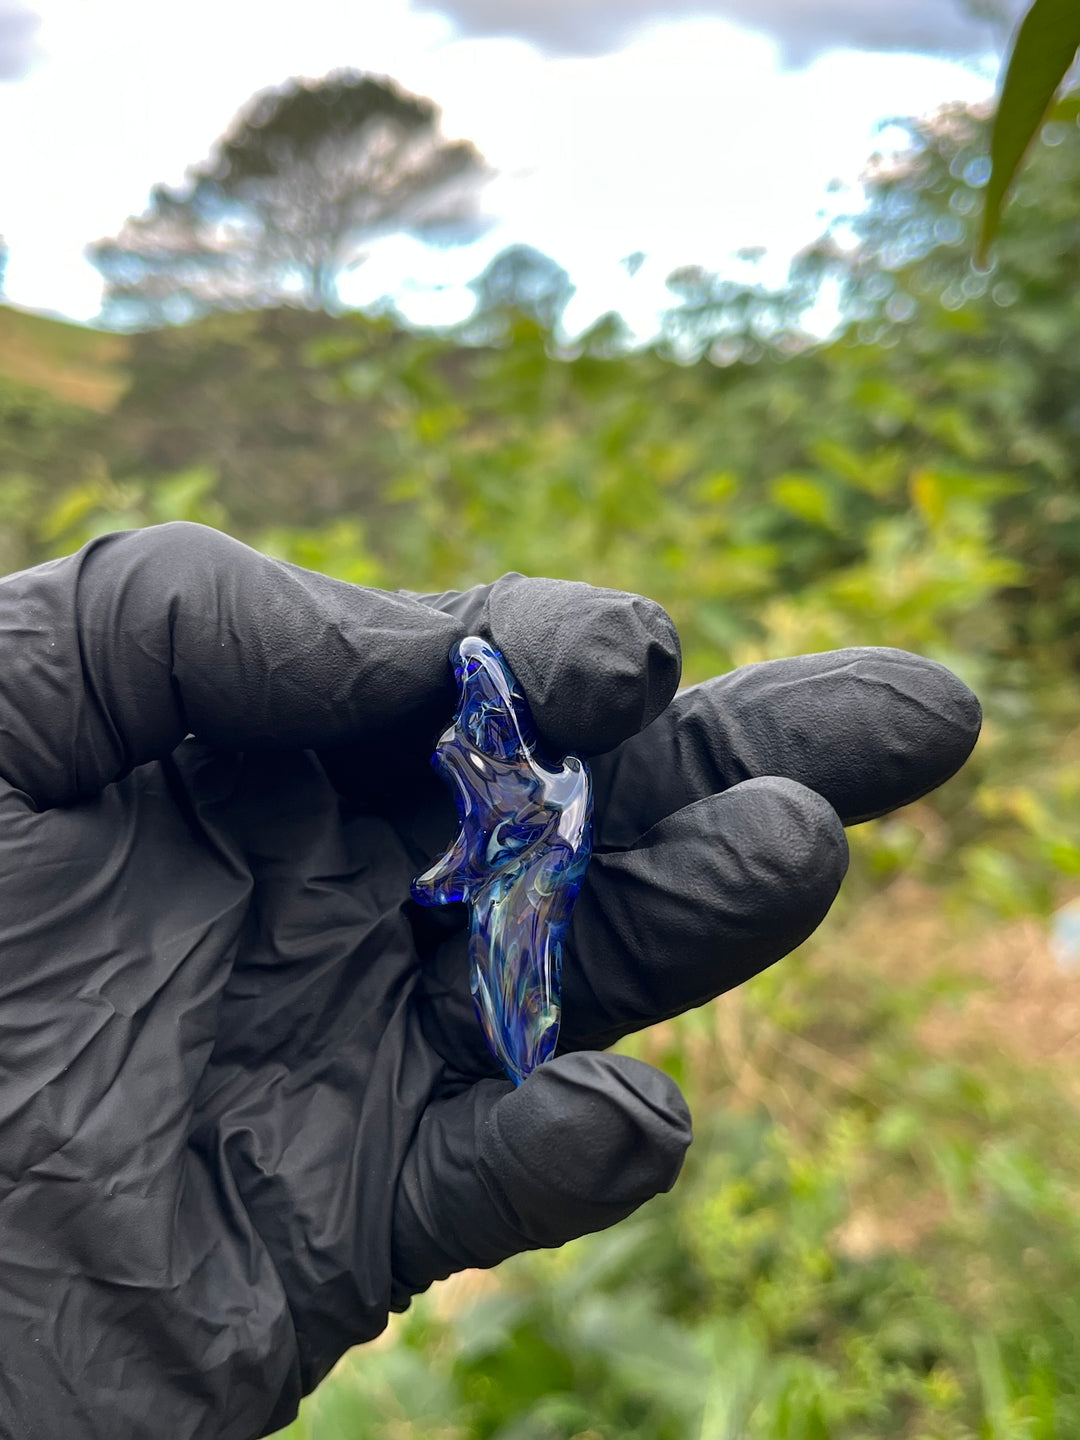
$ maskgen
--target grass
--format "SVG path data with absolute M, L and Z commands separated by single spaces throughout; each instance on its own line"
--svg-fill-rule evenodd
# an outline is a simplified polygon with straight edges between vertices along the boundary
M 129 383 L 123 366 L 129 349 L 126 337 L 100 331 L 0 306 L 0 379 L 40 389 L 59 401 L 101 413 L 110 410 Z

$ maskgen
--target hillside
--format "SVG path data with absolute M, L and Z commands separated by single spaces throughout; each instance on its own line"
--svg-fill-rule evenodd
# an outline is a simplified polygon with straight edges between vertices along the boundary
M 126 338 L 0 305 L 0 387 L 5 381 L 39 390 L 66 404 L 100 412 L 111 410 L 124 389 L 128 378 L 124 366 L 129 347 Z

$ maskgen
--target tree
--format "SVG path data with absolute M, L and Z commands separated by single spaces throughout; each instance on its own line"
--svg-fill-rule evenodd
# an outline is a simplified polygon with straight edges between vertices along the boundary
M 801 283 L 793 276 L 785 290 L 772 290 L 762 285 L 726 279 L 695 265 L 681 267 L 670 274 L 665 284 L 678 303 L 663 313 L 662 335 L 666 348 L 681 360 L 695 360 L 707 353 L 716 364 L 729 364 L 737 360 L 754 360 L 773 347 L 784 353 L 801 348 L 807 343 L 799 328 L 799 315 L 813 300 L 813 287 Z
M 335 306 L 341 274 L 363 261 L 365 245 L 386 234 L 408 232 L 447 244 L 475 233 L 477 192 L 486 170 L 479 154 L 469 142 L 448 143 L 439 133 L 439 111 L 431 101 L 406 93 L 390 81 L 343 70 L 316 82 L 295 81 L 257 94 L 235 119 L 209 158 L 190 170 L 182 187 L 156 186 L 146 212 L 127 221 L 117 238 L 92 245 L 88 254 L 106 280 L 105 319 L 129 325 L 184 319 L 206 310 L 290 304 L 325 310 Z
M 476 297 L 476 308 L 468 324 L 469 332 L 487 338 L 506 333 L 516 316 L 531 319 L 548 332 L 554 329 L 576 289 L 565 269 L 556 261 L 534 247 L 518 243 L 510 246 L 498 253 L 470 286 Z

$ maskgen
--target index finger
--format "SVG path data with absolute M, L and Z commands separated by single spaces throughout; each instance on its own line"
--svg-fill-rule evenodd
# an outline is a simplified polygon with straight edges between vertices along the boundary
M 796 781 L 826 799 L 845 825 L 859 823 L 905 805 L 943 784 L 964 764 L 979 734 L 982 713 L 977 698 L 952 672 L 934 661 L 898 649 L 858 647 L 750 665 L 683 691 L 646 732 L 632 737 L 594 764 L 599 848 L 629 848 L 656 823 L 695 802 L 750 779 L 774 775 Z
M 419 596 L 358 587 L 272 559 L 215 530 L 183 522 L 102 536 L 74 555 L 0 580 L 0 776 L 42 809 L 90 797 L 143 763 L 166 756 L 190 733 L 215 747 L 315 748 L 337 772 L 397 773 L 387 761 L 408 753 L 420 766 L 453 710 L 455 690 L 448 652 L 472 628 L 503 647 L 529 690 L 540 735 L 555 748 L 606 749 L 649 722 L 667 703 L 678 681 L 678 641 L 662 608 L 638 597 L 576 584 L 511 576 L 475 591 L 426 601 Z
M 353 586 L 269 558 L 210 528 L 180 523 L 103 536 L 69 557 L 0 579 L 0 775 L 42 809 L 93 796 L 137 766 L 170 753 L 189 732 L 214 746 L 312 748 L 366 735 L 422 716 L 443 714 L 454 696 L 447 651 L 461 633 L 459 621 L 412 598 Z

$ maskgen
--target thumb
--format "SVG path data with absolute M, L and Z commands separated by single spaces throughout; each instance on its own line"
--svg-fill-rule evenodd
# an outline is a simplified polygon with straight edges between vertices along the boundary
M 460 1269 L 492 1267 L 516 1252 L 560 1245 L 578 1236 L 609 1227 L 676 1182 L 691 1135 L 690 1115 L 675 1083 L 645 1063 L 623 1056 L 580 1051 L 557 1058 L 533 1072 L 517 1090 L 500 1080 L 482 1080 L 466 1091 L 428 1106 L 404 1163 L 395 1205 L 392 1260 L 394 1280 L 393 1308 L 404 1309 L 410 1296 Z

